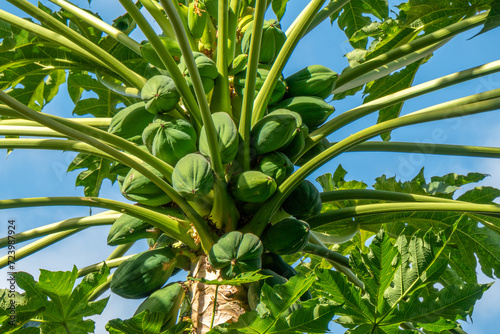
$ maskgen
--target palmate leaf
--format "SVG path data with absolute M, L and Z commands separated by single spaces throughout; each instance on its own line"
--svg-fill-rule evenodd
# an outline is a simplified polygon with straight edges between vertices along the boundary
M 342 316 L 335 321 L 351 329 L 347 333 L 399 333 L 399 324 L 407 322 L 416 324 L 420 327 L 428 326 L 434 329 L 449 329 L 457 327 L 456 320 L 471 314 L 472 307 L 489 285 L 470 284 L 450 285 L 438 291 L 434 289 L 425 289 L 425 286 L 431 286 L 438 281 L 441 275 L 447 268 L 447 260 L 443 253 L 447 250 L 446 246 L 453 231 L 449 229 L 446 236 L 441 232 L 438 236 L 432 232 L 415 234 L 409 238 L 402 233 L 394 245 L 387 235 L 382 231 L 377 234 L 370 245 L 368 255 L 359 251 L 351 252 L 351 269 L 364 284 L 364 290 L 348 281 L 344 275 L 332 270 L 316 269 L 317 283 L 317 291 L 326 295 L 334 302 L 341 304 L 341 308 L 336 313 Z
M 89 298 L 98 286 L 105 282 L 110 270 L 105 266 L 100 271 L 89 274 L 73 289 L 79 272 L 75 266 L 71 272 L 53 272 L 42 270 L 38 283 L 29 273 L 19 272 L 15 274 L 16 284 L 25 291 L 16 308 L 16 317 L 22 325 L 35 318 L 40 321 L 40 327 L 26 331 L 36 333 L 40 332 L 60 334 L 68 332 L 82 334 L 94 332 L 95 326 L 93 320 L 83 320 L 84 317 L 101 314 L 105 307 L 109 298 L 105 298 L 95 302 L 89 302 Z M 2 326 L 2 330 L 11 328 Z
M 126 320 L 118 319 L 113 319 L 109 321 L 105 328 L 110 334 L 122 334 L 120 333 L 129 334 L 179 334 L 184 333 L 186 329 L 190 326 L 189 322 L 180 322 L 174 326 L 166 330 L 162 331 L 161 329 L 164 323 L 164 319 L 167 315 L 165 313 L 157 312 L 150 313 L 148 309 L 131 318 Z
M 497 1 L 491 1 L 490 6 L 490 11 L 487 18 L 485 23 L 482 29 L 479 33 L 474 36 L 475 37 L 488 31 L 498 27 L 499 25 L 500 27 L 500 3 Z
M 85 196 L 94 197 L 98 196 L 103 182 L 105 179 L 109 179 L 113 184 L 116 180 L 117 176 L 118 175 L 110 172 L 113 162 L 110 160 L 84 153 L 79 153 L 69 166 L 67 170 L 68 172 L 80 169 L 86 169 L 77 176 L 76 182 L 76 186 L 83 186 L 84 190 Z
M 287 4 L 289 0 L 272 0 L 271 7 L 272 5 L 272 9 L 276 16 L 278 21 L 281 21 L 281 19 L 285 13 Z

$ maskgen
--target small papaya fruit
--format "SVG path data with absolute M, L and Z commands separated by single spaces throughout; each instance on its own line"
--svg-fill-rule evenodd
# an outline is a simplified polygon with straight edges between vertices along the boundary
M 233 76 L 245 70 L 247 65 L 248 59 L 248 55 L 246 54 L 241 54 L 237 56 L 236 56 L 231 63 L 228 69 L 228 75 L 233 75 Z
M 203 84 L 204 90 L 206 94 L 212 89 L 214 85 L 214 81 L 218 75 L 218 71 L 215 62 L 204 54 L 200 52 L 193 52 L 193 56 L 200 76 Z M 179 68 L 181 72 L 186 78 L 188 85 L 193 90 L 192 86 L 192 82 L 189 73 L 184 57 L 181 57 Z
M 286 109 L 299 113 L 304 124 L 311 128 L 317 127 L 323 124 L 334 111 L 336 109 L 319 97 L 311 96 L 297 96 L 291 98 L 285 99 L 274 105 L 268 110 L 272 111 L 278 109 Z
M 108 234 L 107 241 L 107 245 L 114 246 L 122 244 L 126 244 L 140 239 L 157 237 L 162 233 L 149 223 L 139 218 L 134 217 L 126 214 L 122 214 L 113 224 Z
M 306 222 L 293 218 L 287 218 L 275 224 L 270 226 L 263 234 L 261 238 L 264 248 L 273 253 L 280 255 L 293 254 L 302 250 L 306 245 L 309 239 L 310 227 Z
M 208 257 L 209 262 L 214 269 L 219 269 L 223 279 L 230 279 L 241 273 L 252 271 L 258 271 L 261 267 L 261 256 L 263 252 L 263 247 L 261 241 L 256 235 L 249 233 L 244 234 L 238 231 L 232 231 L 222 236 L 212 248 L 209 252 Z
M 215 129 L 218 135 L 218 150 L 221 155 L 222 163 L 226 164 L 234 160 L 238 150 L 239 136 L 238 128 L 237 128 L 232 119 L 226 112 L 219 112 L 211 114 L 214 123 Z M 210 158 L 210 152 L 204 125 L 200 135 L 199 147 L 200 153 Z
M 192 125 L 187 120 L 174 118 L 165 114 L 161 114 L 156 116 L 152 123 L 145 128 L 142 135 L 143 142 L 151 153 L 162 160 L 173 166 L 183 157 L 187 154 L 196 152 L 198 150 L 196 145 L 197 139 L 196 131 Z
M 142 132 L 147 125 L 153 120 L 154 116 L 146 110 L 146 102 L 137 102 L 117 112 L 112 118 L 108 128 L 108 132 L 138 144 L 142 143 Z
M 136 201 L 141 204 L 152 206 L 159 206 L 171 202 L 171 198 L 161 189 L 149 179 L 135 169 L 131 169 L 124 178 L 123 182 L 121 185 L 120 189 L 123 196 L 132 201 Z M 160 173 L 148 165 L 144 165 L 150 170 L 159 177 L 163 177 Z
M 305 146 L 306 139 L 309 134 L 308 128 L 304 123 L 297 131 L 297 132 L 290 142 L 284 147 L 279 149 L 286 155 L 292 160 L 293 160 L 301 153 Z
M 277 82 L 272 91 L 271 96 L 268 103 L 270 105 L 274 104 L 278 102 L 282 99 L 285 94 L 286 90 L 286 85 L 284 81 L 280 78 Z M 260 91 L 269 73 L 269 67 L 263 65 L 259 65 L 256 75 L 256 81 L 255 86 L 256 94 Z M 242 95 L 243 89 L 246 83 L 246 71 L 240 71 L 234 78 L 234 85 L 236 92 L 240 95 Z
M 286 40 L 286 34 L 281 29 L 279 22 L 273 19 L 265 21 L 263 25 L 262 35 L 259 58 L 258 63 L 270 64 L 273 63 L 285 42 Z M 253 22 L 251 22 L 245 31 L 241 44 L 243 53 L 249 53 L 252 36 L 252 30 Z
M 287 94 L 290 96 L 315 96 L 326 99 L 332 92 L 338 77 L 337 73 L 326 67 L 321 65 L 311 65 L 291 75 L 285 79 L 287 86 Z
M 297 130 L 297 119 L 292 112 L 287 111 L 287 113 L 281 113 L 282 109 L 265 116 L 261 119 L 252 127 L 250 135 L 251 139 L 251 144 L 258 154 L 260 155 L 274 151 L 279 149 L 290 143 Z
M 165 113 L 172 110 L 176 106 L 180 99 L 180 94 L 178 91 L 172 78 L 164 75 L 157 75 L 149 79 L 143 87 L 141 91 L 141 99 L 146 102 L 145 106 L 147 111 L 153 114 Z
M 284 201 L 282 207 L 286 212 L 297 218 L 306 220 L 319 214 L 322 208 L 322 203 L 319 191 L 317 189 L 310 181 L 304 180 L 298 185 Z
M 207 196 L 213 187 L 214 181 L 214 176 L 210 164 L 205 157 L 196 153 L 191 153 L 180 159 L 177 163 L 172 174 L 172 187 L 188 200 L 193 200 Z
M 258 171 L 246 171 L 236 176 L 231 190 L 234 197 L 244 202 L 262 202 L 266 200 L 271 196 L 272 196 L 277 189 L 277 184 L 273 178 Z
M 166 70 L 166 68 L 153 47 L 148 41 L 143 41 L 140 46 L 140 50 L 142 58 L 148 62 L 156 67 L 161 69 Z M 179 60 L 182 55 L 180 48 L 177 41 L 169 37 L 159 36 L 159 38 L 172 57 L 175 59 Z
M 150 250 L 137 254 L 121 263 L 113 275 L 110 286 L 112 292 L 124 298 L 137 299 L 146 297 L 163 286 L 174 271 L 176 263 L 176 259 L 175 254 L 172 249 L 165 247 Z
M 206 28 L 207 24 L 207 19 L 209 19 L 209 16 L 206 10 L 205 6 L 203 2 L 198 0 L 195 0 L 189 4 L 188 9 L 188 14 L 187 19 L 188 27 L 194 39 L 198 40 L 202 37 L 203 33 Z
M 288 157 L 284 154 L 280 152 L 271 152 L 261 157 L 259 161 L 256 169 L 267 175 L 271 177 L 276 181 L 277 185 L 279 185 L 289 176 L 293 173 L 294 168 L 293 164 Z

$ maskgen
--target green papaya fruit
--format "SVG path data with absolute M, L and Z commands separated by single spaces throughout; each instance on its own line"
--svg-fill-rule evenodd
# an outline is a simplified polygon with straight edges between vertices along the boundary
M 189 4 L 188 11 L 188 15 L 187 19 L 189 31 L 190 31 L 193 38 L 197 40 L 201 38 L 205 29 L 207 25 L 207 19 L 209 19 L 209 16 L 206 10 L 205 6 L 203 2 L 198 0 L 195 0 Z
M 135 255 L 121 263 L 113 275 L 110 286 L 112 292 L 124 298 L 133 299 L 137 299 L 146 297 L 163 286 L 172 274 L 176 265 L 176 259 L 175 254 L 172 249 L 164 247 L 143 252 Z
M 279 22 L 273 19 L 265 21 L 263 25 L 262 35 L 259 58 L 258 63 L 272 64 L 280 51 L 286 40 L 286 34 L 281 29 Z M 244 34 L 241 44 L 243 53 L 249 53 L 250 46 L 251 42 L 253 21 L 247 28 Z
M 213 187 L 214 181 L 214 176 L 210 164 L 205 157 L 199 154 L 191 153 L 179 160 L 174 169 L 172 176 L 172 187 L 188 200 L 194 200 L 197 198 L 203 197 L 209 194 Z
M 293 74 L 285 79 L 287 86 L 287 94 L 290 96 L 316 96 L 325 99 L 331 94 L 335 85 L 338 75 L 337 73 L 321 65 L 311 65 Z
M 156 116 L 153 122 L 146 127 L 142 135 L 143 142 L 151 153 L 155 156 L 173 166 L 183 157 L 187 154 L 196 152 L 198 150 L 196 145 L 197 141 L 196 129 L 185 119 L 176 119 L 165 114 L 161 114 Z
M 288 144 L 296 133 L 297 127 L 297 120 L 290 111 L 289 114 L 276 113 L 267 115 L 261 119 L 252 127 L 250 135 L 252 147 L 256 150 L 256 153 L 260 155 L 274 151 L 275 151 Z
M 300 183 L 284 201 L 282 207 L 286 212 L 297 218 L 306 220 L 319 214 L 322 208 L 322 204 L 320 194 L 316 187 L 308 180 L 305 180 Z
M 152 206 L 159 206 L 171 202 L 171 198 L 162 190 L 148 178 L 134 169 L 131 169 L 127 175 L 126 175 L 120 188 L 122 195 L 126 198 L 132 201 L 136 201 L 141 204 Z M 163 177 L 160 173 L 148 165 L 144 165 L 150 170 L 159 177 Z
M 171 246 L 173 243 L 177 242 L 177 239 L 171 237 L 165 234 L 162 234 L 156 237 L 146 239 L 150 249 L 165 247 Z
M 172 78 L 164 75 L 157 75 L 148 80 L 141 91 L 141 99 L 146 102 L 146 110 L 151 113 L 154 114 L 164 113 L 172 110 L 176 106 L 180 99 L 180 94 L 178 91 Z
M 200 76 L 201 78 L 205 93 L 206 94 L 211 91 L 214 86 L 214 82 L 218 75 L 218 71 L 215 62 L 204 54 L 200 52 L 193 52 L 193 56 Z M 179 68 L 181 72 L 186 78 L 186 80 L 192 91 L 194 91 L 192 84 L 192 80 L 190 77 L 188 69 L 185 63 L 184 57 L 181 57 Z
M 273 195 L 277 188 L 277 184 L 273 178 L 258 171 L 246 171 L 236 176 L 231 190 L 234 197 L 244 202 L 263 202 Z
M 214 123 L 215 129 L 218 135 L 218 150 L 221 155 L 222 163 L 226 164 L 234 160 L 238 150 L 239 136 L 238 128 L 237 128 L 232 119 L 226 112 L 218 112 L 211 115 Z M 210 158 L 210 152 L 204 125 L 200 135 L 199 147 L 200 153 Z
M 248 59 L 248 55 L 246 54 L 241 54 L 237 56 L 236 56 L 231 63 L 228 69 L 228 75 L 233 75 L 233 76 L 245 70 L 247 65 Z
M 263 234 L 261 238 L 264 248 L 273 253 L 280 255 L 293 254 L 302 250 L 306 245 L 309 239 L 310 227 L 306 222 L 292 218 L 287 218 L 269 227 Z
M 299 113 L 304 124 L 311 128 L 317 127 L 323 124 L 334 111 L 334 107 L 330 105 L 321 98 L 313 96 L 298 96 L 290 98 L 281 101 L 270 108 L 270 112 L 277 109 L 286 109 Z
M 302 166 L 310 160 L 327 149 L 330 145 L 329 141 L 325 138 L 317 144 L 311 148 L 300 157 L 295 164 L 298 166 Z
M 148 41 L 142 41 L 140 49 L 142 58 L 148 62 L 156 67 L 161 69 L 166 70 L 166 68 L 153 47 Z M 177 41 L 169 37 L 159 36 L 162 43 L 174 59 L 179 60 L 182 55 L 180 48 Z
M 282 99 L 285 94 L 286 90 L 286 85 L 284 81 L 280 78 L 276 84 L 273 90 L 270 98 L 268 104 L 271 105 L 278 102 Z M 259 65 L 256 75 L 256 81 L 255 86 L 256 94 L 260 91 L 269 73 L 269 69 L 263 65 Z M 246 71 L 240 71 L 234 78 L 234 87 L 236 92 L 241 96 L 246 82 Z
M 218 0 L 200 0 L 200 1 L 205 7 L 208 13 L 216 22 L 218 18 Z
M 297 132 L 290 142 L 284 147 L 279 149 L 292 160 L 294 160 L 301 153 L 305 146 L 306 139 L 309 135 L 308 127 L 304 123 L 297 131 Z
M 263 250 L 262 243 L 256 235 L 249 233 L 244 234 L 238 231 L 232 231 L 222 236 L 210 250 L 208 256 L 209 262 L 214 269 L 219 269 L 223 279 L 230 279 L 241 273 L 252 271 L 258 271 L 261 267 L 261 257 Z
M 114 246 L 122 244 L 126 244 L 140 239 L 147 238 L 151 238 L 159 236 L 161 232 L 155 228 L 155 227 L 139 218 L 134 217 L 126 214 L 122 214 L 112 225 L 108 234 L 107 241 L 107 245 Z
M 293 164 L 288 157 L 284 154 L 280 152 L 271 152 L 261 157 L 259 161 L 256 169 L 267 175 L 271 177 L 276 181 L 277 185 L 279 185 L 289 176 L 293 173 L 294 168 Z
M 108 132 L 128 140 L 135 143 L 142 144 L 142 132 L 147 125 L 153 120 L 154 116 L 146 110 L 146 103 L 142 102 L 138 102 L 127 107 L 119 111 L 112 118 L 108 130 Z
M 154 292 L 140 304 L 134 314 L 134 316 L 139 314 L 147 309 L 150 313 L 157 312 L 165 314 L 161 331 L 166 330 L 174 325 L 177 321 L 179 309 L 185 294 L 183 286 L 178 282 L 173 282 Z

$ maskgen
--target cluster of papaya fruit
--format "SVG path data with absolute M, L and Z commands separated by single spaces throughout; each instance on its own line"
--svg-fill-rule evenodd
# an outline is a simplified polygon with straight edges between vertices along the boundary
M 322 208 L 320 193 L 310 181 L 303 181 L 284 201 L 280 213 L 284 218 L 269 225 L 261 236 L 237 231 L 294 171 L 294 164 L 299 166 L 312 156 L 305 155 L 299 159 L 310 131 L 323 124 L 335 109 L 324 100 L 332 93 L 338 74 L 322 65 L 312 65 L 278 81 L 272 93 L 266 114 L 250 130 L 250 145 L 253 153 L 250 170 L 243 170 L 237 162 L 242 139 L 238 129 L 239 115 L 246 79 L 246 68 L 252 33 L 253 7 L 246 4 L 239 14 L 239 31 L 241 35 L 231 64 L 228 69 L 233 109 L 231 113 L 220 111 L 211 114 L 217 135 L 217 147 L 226 173 L 223 182 L 231 203 L 236 209 L 237 223 L 231 227 L 213 225 L 214 190 L 217 180 L 212 169 L 209 143 L 204 127 L 198 130 L 183 105 L 183 100 L 174 82 L 149 43 L 143 43 L 141 52 L 144 59 L 158 70 L 158 74 L 150 78 L 141 91 L 142 100 L 121 110 L 113 117 L 108 131 L 136 144 L 173 167 L 170 183 L 174 189 L 192 205 L 220 238 L 207 255 L 212 267 L 219 270 L 222 278 L 230 279 L 241 273 L 262 269 L 273 277 L 265 281 L 270 285 L 282 283 L 296 273 L 280 256 L 301 251 L 308 242 L 310 230 L 307 220 L 319 214 Z M 119 266 L 112 279 L 111 291 L 125 298 L 143 298 L 149 296 L 136 312 L 146 309 L 176 314 L 185 291 L 178 283 L 171 283 L 162 288 L 171 276 L 180 269 L 189 270 L 192 258 L 185 256 L 186 251 L 176 240 L 141 219 L 124 214 L 113 224 L 108 237 L 108 245 L 117 245 L 147 238 L 152 246 L 149 250 L 131 257 Z M 192 52 L 207 98 L 212 92 L 219 72 L 213 58 L 217 24 L 217 0 L 195 0 L 186 5 L 180 4 L 180 14 L 186 22 L 197 50 Z M 112 170 L 118 177 L 121 192 L 125 198 L 177 219 L 187 220 L 185 215 L 159 187 L 138 171 L 117 162 Z M 256 83 L 256 93 L 260 90 L 286 38 L 277 21 L 269 20 L 264 24 Z M 190 88 L 194 91 L 185 61 L 175 40 L 162 36 L 162 42 L 178 62 L 178 67 Z M 254 308 L 258 300 L 261 283 L 254 283 L 249 294 L 250 305 Z M 158 176 L 163 177 L 157 170 L 145 165 Z M 176 320 L 168 318 L 168 326 Z

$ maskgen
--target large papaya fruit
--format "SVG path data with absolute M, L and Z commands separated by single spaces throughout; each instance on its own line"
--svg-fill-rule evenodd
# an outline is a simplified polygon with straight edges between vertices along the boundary
M 222 163 L 225 164 L 233 161 L 237 153 L 239 140 L 239 132 L 231 117 L 225 112 L 218 112 L 211 115 L 214 123 L 215 129 L 218 135 L 218 150 L 221 155 Z M 210 152 L 204 125 L 200 133 L 199 149 L 202 154 L 210 158 Z
M 301 153 L 305 146 L 306 140 L 309 134 L 308 128 L 304 123 L 298 130 L 290 142 L 279 150 L 289 157 L 292 161 Z
M 234 197 L 245 202 L 262 202 L 266 200 L 271 196 L 272 196 L 277 189 L 277 184 L 273 178 L 258 171 L 246 171 L 236 176 L 231 190 Z
M 175 254 L 172 249 L 165 247 L 146 251 L 135 255 L 121 263 L 113 275 L 110 286 L 112 292 L 124 298 L 135 299 L 143 298 L 148 296 L 154 291 L 162 287 L 174 271 L 176 264 L 176 259 Z
M 321 65 L 311 65 L 291 75 L 285 79 L 287 86 L 287 93 L 291 96 L 316 96 L 325 99 L 330 95 L 333 90 L 335 84 L 338 77 L 337 73 Z
M 280 255 L 293 254 L 302 250 L 306 245 L 309 239 L 310 227 L 306 222 L 292 218 L 287 218 L 275 224 L 270 226 L 263 234 L 261 238 L 265 249 L 266 249 L 273 253 Z
M 211 249 L 208 255 L 209 262 L 213 268 L 220 269 L 221 277 L 225 279 L 230 279 L 241 273 L 251 271 L 258 271 L 261 267 L 261 257 L 263 250 L 262 243 L 256 235 L 249 233 L 244 234 L 238 231 L 232 231 L 222 236 L 218 241 Z
M 148 310 L 150 313 L 157 312 L 165 314 L 161 331 L 166 330 L 174 325 L 177 321 L 179 309 L 185 294 L 182 284 L 178 282 L 173 282 L 154 292 L 140 304 L 134 314 L 134 316 Z
M 123 109 L 116 113 L 111 120 L 108 130 L 108 132 L 138 144 L 142 144 L 142 132 L 147 125 L 153 120 L 154 116 L 146 110 L 146 102 L 138 102 Z
M 262 35 L 259 58 L 258 63 L 270 64 L 273 63 L 285 42 L 286 40 L 286 34 L 281 29 L 279 22 L 273 19 L 265 21 L 263 26 Z M 253 22 L 250 23 L 245 32 L 241 44 L 243 53 L 249 53 L 252 36 L 252 30 Z
M 146 102 L 146 110 L 151 113 L 154 114 L 164 113 L 172 110 L 176 106 L 180 99 L 180 94 L 178 91 L 172 78 L 164 75 L 157 75 L 149 79 L 143 87 L 141 91 L 141 99 Z
M 141 204 L 152 206 L 158 206 L 166 204 L 170 202 L 171 198 L 162 190 L 148 178 L 134 169 L 131 169 L 126 176 L 125 176 L 120 188 L 123 196 L 132 201 L 136 201 Z M 163 177 L 160 173 L 148 165 L 144 165 L 150 170 L 159 177 Z
M 334 111 L 336 109 L 319 97 L 311 96 L 297 96 L 291 98 L 285 99 L 274 105 L 268 110 L 272 111 L 278 109 L 286 109 L 299 113 L 304 124 L 311 128 L 317 127 L 323 124 Z
M 188 200 L 193 200 L 201 198 L 207 195 L 212 190 L 214 182 L 214 176 L 210 164 L 205 157 L 199 154 L 193 153 L 187 155 L 178 161 L 174 169 L 172 176 L 172 187 Z
M 196 152 L 198 150 L 196 145 L 197 139 L 196 131 L 192 125 L 187 121 L 183 119 L 176 119 L 165 114 L 161 114 L 156 116 L 153 122 L 146 127 L 142 135 L 143 142 L 152 154 L 173 166 L 183 157 L 187 154 Z
M 271 152 L 261 157 L 259 161 L 256 169 L 267 175 L 271 177 L 276 181 L 277 185 L 279 185 L 289 176 L 293 173 L 294 168 L 293 164 L 288 157 L 284 154 L 280 152 Z
M 318 190 L 309 180 L 305 180 L 300 183 L 284 201 L 282 207 L 286 212 L 296 217 L 297 218 L 306 220 L 317 215 L 321 212 L 322 206 L 321 198 Z
M 298 127 L 297 124 L 297 119 L 296 115 L 300 118 L 298 114 L 288 111 L 286 113 L 282 113 L 283 109 L 275 111 L 259 120 L 251 129 L 251 142 L 252 146 L 259 155 L 275 151 L 289 144 L 296 132 Z

